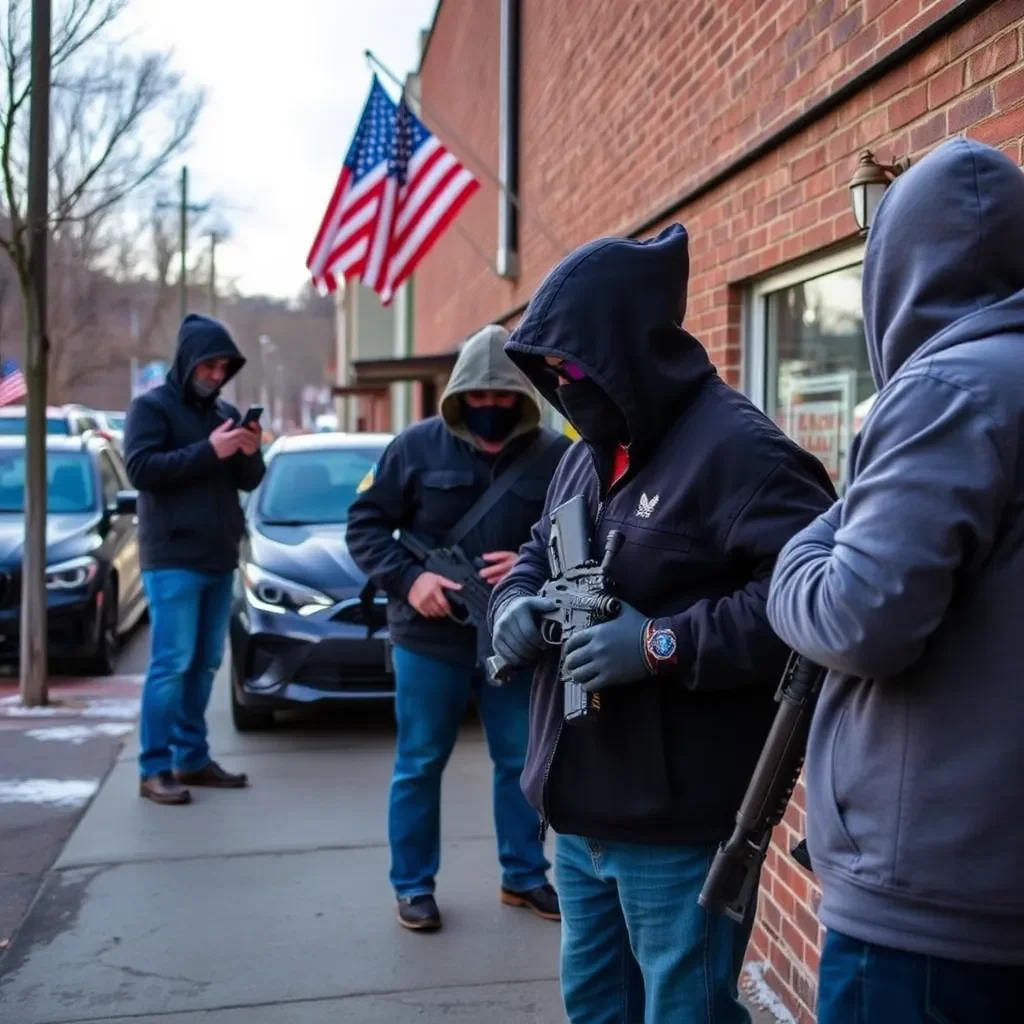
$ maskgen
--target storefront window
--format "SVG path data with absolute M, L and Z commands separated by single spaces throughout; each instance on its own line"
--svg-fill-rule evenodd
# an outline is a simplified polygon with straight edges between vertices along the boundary
M 826 467 L 838 491 L 845 483 L 850 443 L 862 423 L 875 394 L 865 344 L 861 306 L 861 266 L 858 262 L 832 269 L 810 267 L 802 280 L 767 282 L 755 292 L 753 343 L 763 347 L 755 362 L 761 366 L 764 377 L 758 392 L 764 408 L 789 435 L 819 458 Z

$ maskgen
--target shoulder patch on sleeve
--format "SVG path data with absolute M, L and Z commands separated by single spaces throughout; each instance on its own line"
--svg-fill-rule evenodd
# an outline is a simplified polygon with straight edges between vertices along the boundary
M 357 495 L 366 491 L 373 484 L 377 467 L 375 463 L 367 472 L 357 486 L 356 491 Z

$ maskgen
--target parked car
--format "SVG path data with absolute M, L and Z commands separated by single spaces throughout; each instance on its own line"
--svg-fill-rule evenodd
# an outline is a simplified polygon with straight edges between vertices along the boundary
M 51 435 L 79 436 L 101 431 L 101 426 L 96 413 L 82 406 L 71 405 L 60 407 L 49 407 L 46 412 L 46 434 Z M 26 410 L 24 406 L 0 406 L 0 435 L 25 436 Z
M 347 513 L 361 484 L 368 479 L 391 437 L 387 434 L 307 434 L 278 439 L 268 452 L 266 477 L 246 503 L 247 535 L 243 543 L 230 625 L 232 717 L 237 730 L 247 731 L 271 727 L 277 710 L 358 700 L 394 699 L 394 681 L 386 662 L 385 598 L 360 601 L 366 579 L 349 556 L 345 540 Z
M 121 458 L 108 442 L 96 435 L 71 437 L 51 436 L 47 439 L 47 505 L 46 574 L 49 656 L 56 662 L 68 662 L 93 674 L 112 674 L 119 640 L 141 619 L 146 609 L 139 564 L 135 513 L 136 495 L 129 487 Z M 0 439 L 0 660 L 9 662 L 18 659 L 24 533 L 25 438 L 4 435 Z

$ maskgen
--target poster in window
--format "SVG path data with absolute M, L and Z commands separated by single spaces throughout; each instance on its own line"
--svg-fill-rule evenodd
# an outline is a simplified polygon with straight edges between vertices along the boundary
M 843 477 L 850 437 L 851 399 L 855 392 L 855 376 L 851 373 L 835 373 L 823 375 L 792 378 L 787 389 L 787 401 L 779 411 L 780 424 L 790 437 L 820 460 L 838 489 Z

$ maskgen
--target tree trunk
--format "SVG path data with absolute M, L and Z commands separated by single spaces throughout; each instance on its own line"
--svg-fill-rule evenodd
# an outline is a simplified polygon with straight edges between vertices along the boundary
M 20 690 L 22 705 L 41 706 L 48 703 L 47 680 L 47 608 L 45 582 L 46 556 L 46 445 L 47 361 L 46 341 L 40 329 L 37 296 L 29 280 L 23 284 L 22 294 L 26 320 L 26 353 L 25 378 L 27 391 L 26 412 L 26 456 L 24 508 L 25 538 L 22 560 L 20 634 Z
M 27 208 L 30 244 L 27 275 L 19 275 L 26 325 L 26 461 L 24 510 L 25 540 L 22 560 L 20 642 L 20 684 L 22 703 L 28 707 L 47 704 L 47 608 L 45 583 L 47 508 L 46 478 L 47 450 L 46 418 L 48 345 L 47 338 L 47 244 L 48 240 L 49 158 L 51 10 L 50 0 L 32 0 L 31 83 Z

